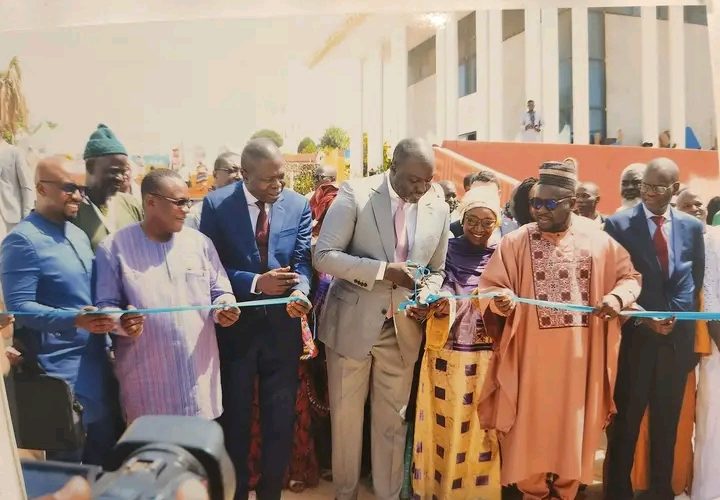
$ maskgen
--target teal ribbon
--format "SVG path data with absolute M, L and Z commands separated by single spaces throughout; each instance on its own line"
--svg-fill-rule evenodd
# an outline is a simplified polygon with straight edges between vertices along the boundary
M 412 298 L 399 304 L 398 309 L 401 313 L 411 307 L 425 307 L 442 299 L 464 300 L 479 299 L 491 299 L 501 294 L 492 292 L 475 295 L 442 295 L 430 294 L 424 301 L 420 301 L 418 289 L 422 279 L 430 273 L 429 269 L 408 262 L 408 267 L 417 267 L 415 274 L 415 289 Z M 636 311 L 628 310 L 620 312 L 620 316 L 639 318 L 649 318 L 659 320 L 673 318 L 680 321 L 720 321 L 720 312 L 672 311 Z M 594 312 L 595 308 L 585 305 L 556 302 L 512 296 L 512 300 L 518 303 L 558 310 L 588 314 Z
M 80 314 L 121 314 L 129 313 L 147 315 L 151 314 L 168 313 L 191 311 L 212 310 L 223 309 L 230 307 L 236 307 L 240 308 L 282 305 L 297 301 L 307 301 L 300 297 L 282 297 L 278 298 L 264 299 L 232 303 L 223 303 L 211 305 L 191 305 L 137 309 L 110 309 L 91 311 L 85 311 L 81 309 L 69 309 L 57 310 L 56 313 L 61 316 L 76 316 Z M 19 316 L 33 316 L 38 314 L 37 312 L 17 311 L 0 311 L 0 314 Z

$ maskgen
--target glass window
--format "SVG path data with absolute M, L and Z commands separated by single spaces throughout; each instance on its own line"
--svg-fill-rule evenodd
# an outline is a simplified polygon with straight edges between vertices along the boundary
M 408 56 L 408 86 L 412 85 L 436 73 L 436 66 L 435 55 L 436 51 L 435 44 L 435 36 L 434 36 L 418 45 L 409 51 Z
M 474 12 L 461 19 L 458 23 L 458 66 L 459 76 L 458 81 L 459 85 L 458 89 L 460 97 L 476 92 L 477 88 L 476 76 L 476 31 L 475 14 Z
M 707 11 L 706 6 L 684 6 L 684 16 L 685 22 L 691 24 L 695 24 L 707 26 Z

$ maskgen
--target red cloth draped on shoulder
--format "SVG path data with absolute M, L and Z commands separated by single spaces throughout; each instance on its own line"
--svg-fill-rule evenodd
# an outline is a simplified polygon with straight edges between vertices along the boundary
M 337 195 L 339 188 L 334 184 L 325 184 L 318 187 L 315 191 L 309 202 L 311 210 L 313 221 L 317 221 L 313 228 L 313 236 L 318 236 L 324 217 L 330 205 L 334 200 Z

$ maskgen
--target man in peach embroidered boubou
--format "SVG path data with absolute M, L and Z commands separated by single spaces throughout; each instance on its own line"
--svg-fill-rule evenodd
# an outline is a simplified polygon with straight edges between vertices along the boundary
M 475 304 L 483 311 L 487 325 L 498 324 L 493 333 L 496 347 L 482 393 L 478 411 L 482 427 L 498 430 L 502 458 L 501 481 L 503 485 L 516 483 L 524 499 L 558 498 L 575 499 L 580 483 L 591 483 L 594 454 L 599 445 L 602 430 L 615 410 L 613 394 L 620 340 L 620 311 L 633 305 L 640 292 L 641 278 L 633 267 L 628 253 L 609 236 L 573 214 L 577 176 L 574 165 L 549 161 L 540 167 L 540 180 L 531 193 L 530 207 L 536 221 L 504 237 L 479 280 L 478 294 L 493 292 L 500 294 L 491 299 L 480 298 Z M 594 313 L 555 310 L 515 302 L 513 296 L 594 307 Z

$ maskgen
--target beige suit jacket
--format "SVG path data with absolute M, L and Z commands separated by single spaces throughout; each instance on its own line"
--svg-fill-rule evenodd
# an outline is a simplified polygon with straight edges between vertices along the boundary
M 390 196 L 385 173 L 344 183 L 326 216 L 315 247 L 314 265 L 317 270 L 335 277 L 330 287 L 320 320 L 319 337 L 330 348 L 342 356 L 358 359 L 364 359 L 378 339 L 389 308 L 393 307 L 397 339 L 404 362 L 409 365 L 416 361 L 422 336 L 422 325 L 396 310 L 399 304 L 409 299 L 413 291 L 397 286 L 386 280 L 375 280 L 383 262 L 394 262 L 395 239 Z M 432 272 L 424 281 L 419 293 L 422 298 L 439 291 L 443 281 L 449 229 L 449 210 L 440 187 L 435 185 L 418 201 L 415 239 L 408 260 L 420 266 L 428 267 Z

